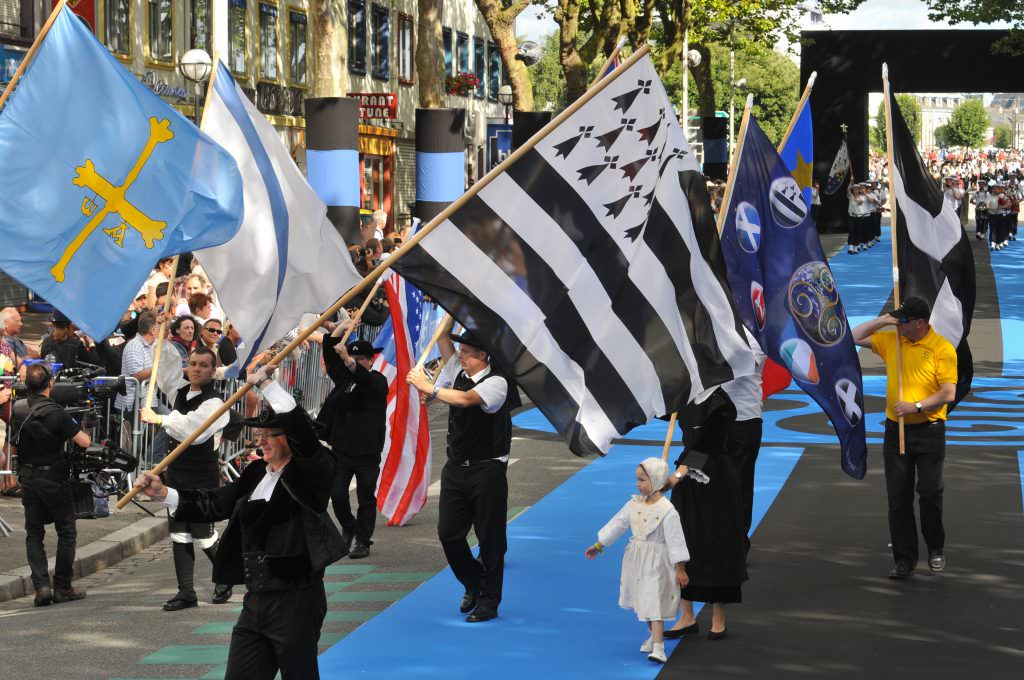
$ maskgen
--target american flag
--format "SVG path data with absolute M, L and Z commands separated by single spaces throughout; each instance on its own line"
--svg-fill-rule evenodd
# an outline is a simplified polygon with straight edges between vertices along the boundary
M 393 272 L 385 281 L 384 287 L 392 315 L 377 337 L 377 341 L 384 349 L 375 360 L 373 368 L 386 376 L 389 386 L 386 417 L 387 427 L 377 491 L 378 510 L 388 518 L 388 525 L 404 525 L 425 506 L 431 474 L 431 440 L 426 406 L 420 403 L 419 393 L 405 382 L 405 377 L 417 360 L 416 350 L 424 333 L 423 293 Z

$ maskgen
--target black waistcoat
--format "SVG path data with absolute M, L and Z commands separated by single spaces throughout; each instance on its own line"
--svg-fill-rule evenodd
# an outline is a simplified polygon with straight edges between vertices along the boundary
M 496 413 L 486 414 L 480 406 L 460 407 L 450 406 L 447 442 L 447 455 L 450 462 L 458 463 L 498 458 L 509 454 L 511 442 L 510 398 L 506 397 L 505 401 Z M 451 388 L 462 391 L 470 391 L 476 384 L 461 370 Z M 515 388 L 509 380 L 509 393 Z M 492 372 L 487 376 L 496 375 L 492 367 Z
M 173 485 L 188 488 L 215 488 L 219 486 L 219 466 L 218 457 L 214 444 L 215 437 L 212 436 L 203 443 L 190 446 L 168 466 L 169 477 Z M 187 385 L 178 391 L 174 404 L 174 410 L 184 415 L 197 410 L 202 403 L 217 396 L 212 382 L 203 387 L 202 391 L 191 399 L 186 399 L 192 385 Z M 175 448 L 180 442 L 171 439 L 171 448 Z

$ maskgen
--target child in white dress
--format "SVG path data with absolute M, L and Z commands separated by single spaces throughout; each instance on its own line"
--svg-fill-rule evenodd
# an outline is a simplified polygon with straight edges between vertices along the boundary
M 639 620 L 647 623 L 650 634 L 641 646 L 640 651 L 649 654 L 649 660 L 665 663 L 667 659 L 664 648 L 664 621 L 674 620 L 680 601 L 680 589 L 689 583 L 685 568 L 689 554 L 678 513 L 670 501 L 663 496 L 670 470 L 665 461 L 653 457 L 644 460 L 636 469 L 636 480 L 638 493 L 598 532 L 598 541 L 584 551 L 588 560 L 593 558 L 631 528 L 632 536 L 624 554 L 621 572 L 619 606 L 636 611 Z

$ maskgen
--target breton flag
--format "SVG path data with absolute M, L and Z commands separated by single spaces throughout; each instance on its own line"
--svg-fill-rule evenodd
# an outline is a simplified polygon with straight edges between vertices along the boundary
M 892 181 L 896 205 L 896 232 L 901 300 L 911 296 L 920 297 L 930 303 L 932 311 L 930 322 L 934 329 L 957 349 L 958 380 L 955 405 L 969 392 L 973 376 L 973 361 L 967 338 L 970 331 L 975 302 L 975 267 L 969 240 L 954 209 L 944 200 L 941 188 L 926 169 L 895 99 L 890 95 L 892 130 L 892 154 L 895 170 Z
M 493 178 L 392 267 L 432 297 L 487 346 L 498 366 L 527 393 L 576 454 L 605 453 L 613 440 L 650 419 L 677 411 L 715 385 L 754 372 L 753 359 L 729 295 L 714 221 L 701 174 L 650 59 L 646 56 L 600 80 L 588 101 L 570 107 L 568 117 L 539 140 L 520 148 L 521 158 Z
M 826 195 L 831 195 L 835 193 L 842 187 L 851 171 L 851 167 L 846 134 L 844 133 L 842 142 L 830 170 L 824 191 Z
M 82 330 L 99 341 L 111 332 L 158 260 L 163 257 L 223 243 L 235 236 L 242 218 L 243 200 L 240 174 L 232 157 L 129 72 L 70 9 L 62 7 L 45 35 L 0 116 L 0 268 L 64 312 Z
M 431 443 L 427 407 L 419 400 L 419 392 L 406 384 L 405 377 L 417 360 L 416 348 L 421 345 L 421 339 L 431 334 L 424 332 L 423 293 L 392 272 L 385 281 L 384 286 L 390 308 L 390 316 L 375 340 L 385 348 L 376 358 L 373 367 L 386 376 L 389 387 L 387 401 L 386 432 L 377 489 L 377 509 L 388 518 L 388 525 L 404 525 L 422 509 L 426 503 L 431 474 Z
M 799 386 L 823 408 L 840 439 L 842 471 L 859 480 L 866 473 L 866 448 L 862 375 L 851 331 L 836 285 L 798 182 L 751 115 L 736 161 L 730 202 L 722 207 L 726 212 L 721 241 L 733 297 L 738 312 L 769 358 L 788 369 Z M 759 248 L 748 248 L 748 225 L 756 221 L 760 226 Z
M 326 205 L 309 186 L 273 127 L 248 99 L 222 62 L 218 62 L 211 94 L 204 111 L 202 129 L 233 156 L 241 172 L 244 194 L 245 218 L 236 237 L 224 245 L 195 253 L 214 285 L 225 313 L 246 343 L 250 353 L 240 365 L 244 367 L 254 354 L 282 337 L 297 325 L 304 313 L 320 313 L 360 280 L 341 238 L 326 215 Z

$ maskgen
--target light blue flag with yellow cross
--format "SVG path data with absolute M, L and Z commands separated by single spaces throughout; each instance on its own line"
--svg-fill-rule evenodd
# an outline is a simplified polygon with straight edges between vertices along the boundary
M 0 268 L 61 310 L 81 329 L 96 339 L 108 336 L 159 258 L 223 243 L 235 236 L 243 217 L 243 198 L 240 174 L 232 157 L 124 68 L 69 9 L 62 9 L 0 115 Z

